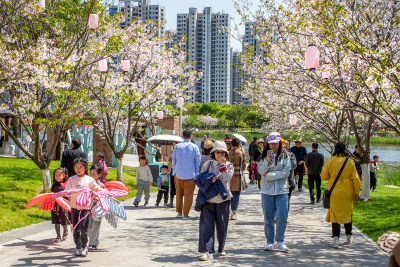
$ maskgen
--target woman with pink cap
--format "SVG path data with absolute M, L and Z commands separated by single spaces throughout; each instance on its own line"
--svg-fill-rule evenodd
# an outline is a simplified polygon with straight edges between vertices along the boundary
M 265 223 L 264 228 L 267 244 L 265 250 L 270 251 L 275 248 L 285 252 L 289 250 L 284 243 L 284 237 L 287 224 L 288 210 L 288 195 L 289 191 L 288 184 L 288 178 L 291 168 L 291 162 L 290 157 L 282 147 L 281 138 L 280 134 L 277 132 L 271 132 L 268 137 L 268 146 L 264 150 L 258 165 L 258 171 L 261 176 L 261 189 L 262 207 L 264 215 L 264 219 Z M 276 230 L 275 227 L 274 220 L 276 217 Z M 277 242 L 275 246 L 275 241 Z

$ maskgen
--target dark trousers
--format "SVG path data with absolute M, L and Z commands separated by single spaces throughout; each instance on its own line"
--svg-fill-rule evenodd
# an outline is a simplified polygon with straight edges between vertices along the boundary
M 308 182 L 310 197 L 311 201 L 315 201 L 314 187 L 314 183 L 315 181 L 317 196 L 317 200 L 320 200 L 321 198 L 321 178 L 319 174 L 309 174 L 308 177 Z
M 259 191 L 261 187 L 261 176 L 257 171 L 256 176 L 256 181 L 258 185 Z
M 375 172 L 370 172 L 370 189 L 374 189 L 375 190 L 377 185 L 377 181 L 376 174 Z
M 219 244 L 218 248 L 218 252 L 223 252 L 226 239 L 229 219 L 229 213 L 230 201 L 225 201 L 221 203 L 211 203 L 207 202 L 203 205 L 202 210 L 200 215 L 199 232 L 199 244 L 198 251 L 201 253 L 209 252 L 210 254 L 215 252 L 214 244 L 215 240 L 215 227 L 217 234 L 217 239 Z
M 290 187 L 289 187 L 288 202 L 288 212 L 290 209 L 290 201 L 292 193 L 295 188 L 296 187 L 292 186 Z
M 298 190 L 302 189 L 303 185 L 303 181 L 304 169 L 304 164 L 300 165 L 297 165 L 297 168 L 295 170 L 295 174 L 298 174 L 299 175 L 298 186 Z
M 88 242 L 88 234 L 89 222 L 90 210 L 82 209 L 83 210 L 78 210 L 74 208 L 71 208 L 71 214 L 73 227 L 77 226 L 76 227 L 73 233 L 74 243 L 75 241 L 76 248 L 86 247 Z M 84 219 L 79 222 L 83 217 Z
M 336 223 L 332 223 L 332 237 L 336 237 L 335 236 L 339 237 L 341 229 L 340 228 L 340 224 Z M 346 235 L 352 235 L 352 222 L 344 224 L 345 232 Z
M 169 187 L 167 186 L 161 186 L 161 190 L 160 188 L 157 195 L 157 199 L 156 202 L 159 203 L 161 202 L 163 195 L 164 197 L 164 203 L 168 203 L 168 199 Z
M 170 185 L 170 203 L 173 204 L 174 197 L 176 194 L 175 182 L 175 178 L 172 174 L 172 170 L 171 172 Z

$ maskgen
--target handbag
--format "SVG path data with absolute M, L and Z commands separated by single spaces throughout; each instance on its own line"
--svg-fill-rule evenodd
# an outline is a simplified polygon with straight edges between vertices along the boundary
M 329 191 L 328 189 L 324 190 L 323 195 L 323 207 L 327 209 L 331 208 L 330 207 L 330 196 L 332 192 L 332 191 L 336 184 L 346 164 L 348 160 L 348 157 L 346 157 L 346 159 L 341 168 L 332 186 Z

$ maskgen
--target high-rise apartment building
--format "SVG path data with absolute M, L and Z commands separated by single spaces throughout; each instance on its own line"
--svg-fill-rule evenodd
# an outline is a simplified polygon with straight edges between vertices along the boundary
M 232 62 L 232 82 L 231 91 L 232 99 L 231 104 L 251 104 L 250 100 L 239 93 L 243 88 L 245 80 L 251 78 L 243 72 L 240 68 L 241 64 L 240 59 L 240 52 L 231 52 Z M 245 33 L 243 39 L 242 53 L 251 53 L 253 57 L 258 57 L 263 55 L 263 51 L 260 46 L 260 41 L 256 38 L 257 34 L 256 23 L 254 22 L 245 22 Z
M 159 5 L 151 5 L 151 0 L 119 0 L 118 6 L 113 5 L 110 9 L 110 12 L 120 12 L 127 15 L 125 21 L 121 23 L 121 27 L 129 27 L 132 19 L 138 18 L 142 18 L 142 20 L 150 20 L 154 21 L 160 25 L 159 30 L 160 34 L 164 33 L 165 29 L 164 23 L 166 19 L 166 13 L 165 8 Z
M 241 62 L 240 58 L 241 52 L 233 52 L 233 50 L 231 50 L 232 65 L 231 74 L 231 104 L 244 104 L 248 105 L 251 104 L 250 100 L 247 98 L 241 95 L 240 92 L 243 88 L 244 74 L 241 68 Z
M 182 48 L 187 52 L 187 57 L 188 61 L 194 62 L 194 70 L 204 73 L 201 80 L 196 85 L 194 89 L 196 92 L 191 95 L 191 102 L 198 102 L 203 103 L 208 102 L 227 103 L 231 103 L 231 64 L 230 47 L 231 43 L 229 35 L 222 31 L 222 27 L 230 28 L 231 22 L 231 18 L 229 14 L 219 13 L 212 13 L 211 7 L 206 7 L 201 14 L 196 8 L 190 8 L 188 14 L 177 14 L 177 41 L 184 37 L 186 38 L 186 42 Z

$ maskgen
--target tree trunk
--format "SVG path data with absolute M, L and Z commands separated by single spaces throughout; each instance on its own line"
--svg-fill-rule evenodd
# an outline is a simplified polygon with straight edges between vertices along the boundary
M 122 175 L 122 158 L 116 158 L 117 164 L 117 181 L 124 182 Z
M 49 189 L 51 188 L 51 178 L 50 173 L 48 167 L 44 168 L 46 169 L 41 169 L 42 178 L 43 182 L 43 192 L 45 192 Z
M 370 177 L 369 168 L 369 164 L 361 164 L 362 174 L 362 192 L 360 197 L 361 199 L 366 201 L 371 199 L 370 196 Z

